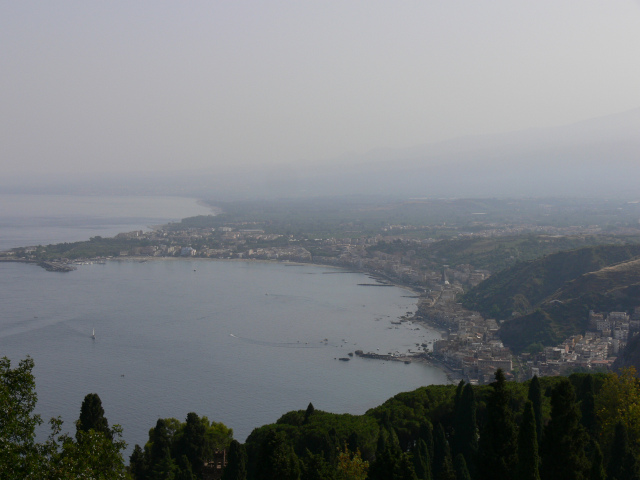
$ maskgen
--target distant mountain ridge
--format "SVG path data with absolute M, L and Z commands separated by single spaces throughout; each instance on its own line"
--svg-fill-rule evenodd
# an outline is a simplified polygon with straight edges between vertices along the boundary
M 588 311 L 592 309 L 599 311 L 627 310 L 640 304 L 640 244 L 590 247 L 555 253 L 534 261 L 520 263 L 491 277 L 466 294 L 462 302 L 466 307 L 480 311 L 485 316 L 505 320 L 499 332 L 503 342 L 518 353 L 532 344 L 555 345 L 571 335 L 583 332 L 587 325 Z
M 589 197 L 600 196 L 624 198 L 637 196 L 637 167 L 640 162 L 640 107 L 629 111 L 560 126 L 486 135 L 460 137 L 445 141 L 402 148 L 378 148 L 362 154 L 345 154 L 337 158 L 286 164 L 260 164 L 258 159 L 251 165 L 236 166 L 212 159 L 214 167 L 158 172 L 141 172 L 124 176 L 112 172 L 90 177 L 65 173 L 58 176 L 31 174 L 23 178 L 9 177 L 0 182 L 0 192 L 22 192 L 35 188 L 38 193 L 71 193 L 75 190 L 96 193 L 184 195 L 227 200 L 329 196 L 351 194 L 380 194 L 407 197 L 523 197 L 566 196 Z

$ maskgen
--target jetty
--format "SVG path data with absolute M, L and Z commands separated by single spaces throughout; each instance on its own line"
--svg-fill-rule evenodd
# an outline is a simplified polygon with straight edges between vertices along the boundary
M 49 261 L 42 261 L 38 263 L 38 265 L 48 271 L 57 272 L 70 272 L 78 269 L 76 267 L 66 263 Z

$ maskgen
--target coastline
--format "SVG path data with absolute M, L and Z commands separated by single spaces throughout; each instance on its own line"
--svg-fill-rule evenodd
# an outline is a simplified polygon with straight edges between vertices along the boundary
M 145 263 L 149 261 L 214 261 L 277 264 L 293 266 L 310 266 L 328 268 L 335 270 L 347 270 L 351 272 L 366 275 L 373 279 L 391 282 L 389 278 L 382 275 L 351 267 L 344 267 L 312 262 L 297 262 L 285 260 L 256 259 L 246 258 L 236 258 L 230 259 L 203 257 L 158 257 L 136 256 L 110 258 L 111 261 Z M 388 360 L 399 361 L 408 361 L 430 365 L 442 371 L 446 376 L 449 382 L 453 384 L 464 378 L 462 374 L 432 355 L 432 351 L 426 356 L 426 352 L 399 356 Z M 442 339 L 443 333 L 439 326 L 422 317 L 416 315 L 423 292 L 413 286 L 394 282 L 392 285 L 412 293 L 416 300 L 415 304 L 416 310 L 411 317 L 402 316 L 397 319 L 403 322 L 411 321 L 438 333 Z
M 214 261 L 258 263 L 269 264 L 279 264 L 287 266 L 308 266 L 321 267 L 339 273 L 347 271 L 364 275 L 379 282 L 379 285 L 370 284 L 374 286 L 394 286 L 410 293 L 407 297 L 414 299 L 415 310 L 411 316 L 402 315 L 397 318 L 400 322 L 410 321 L 439 334 L 442 338 L 442 332 L 438 325 L 422 317 L 417 315 L 419 305 L 424 292 L 414 286 L 396 282 L 386 276 L 376 272 L 372 272 L 361 269 L 314 262 L 300 262 L 285 260 L 241 258 L 181 257 L 149 256 L 135 255 L 137 256 L 127 256 L 107 258 L 102 257 L 86 259 L 76 262 L 69 262 L 69 266 L 88 264 L 99 263 L 107 261 L 138 263 L 145 263 L 151 261 Z M 453 370 L 447 365 L 435 357 L 429 352 L 407 354 L 390 359 L 396 361 L 407 361 L 427 364 L 437 368 L 445 373 L 450 383 L 454 383 L 462 377 L 461 373 Z M 0 257 L 1 262 L 27 263 L 43 267 L 36 261 L 24 259 Z M 66 272 L 70 270 L 52 270 L 59 272 Z

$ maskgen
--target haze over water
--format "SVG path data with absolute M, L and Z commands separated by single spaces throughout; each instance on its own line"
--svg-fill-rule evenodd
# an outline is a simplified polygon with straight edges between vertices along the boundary
M 190 410 L 233 428 L 235 438 L 244 441 L 253 428 L 275 421 L 288 410 L 305 408 L 310 401 L 316 408 L 337 413 L 361 414 L 397 393 L 433 383 L 446 383 L 446 376 L 436 368 L 417 363 L 385 362 L 353 358 L 349 363 L 336 360 L 358 349 L 385 352 L 415 350 L 415 344 L 439 338 L 438 333 L 416 325 L 390 323 L 416 306 L 406 289 L 357 286 L 368 281 L 366 276 L 318 266 L 290 266 L 272 263 L 196 260 L 169 260 L 161 261 L 113 261 L 103 265 L 85 265 L 68 274 L 51 273 L 33 265 L 0 264 L 0 353 L 16 362 L 27 355 L 33 356 L 39 400 L 37 410 L 45 419 L 60 414 L 71 431 L 86 393 L 99 393 L 109 422 L 122 424 L 129 447 L 146 442 L 148 431 L 161 416 L 183 419 Z M 89 338 L 94 327 L 97 340 Z
M 212 214 L 211 209 L 200 204 L 193 198 L 145 196 L 136 197 L 120 196 L 35 195 L 16 194 L 0 194 L 0 251 L 16 247 L 88 240 L 92 236 L 110 237 L 122 232 L 137 230 L 147 230 L 152 226 L 179 220 L 188 216 Z

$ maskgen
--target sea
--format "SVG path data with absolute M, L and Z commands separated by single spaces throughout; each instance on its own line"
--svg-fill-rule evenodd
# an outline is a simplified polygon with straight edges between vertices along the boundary
M 128 455 L 135 444 L 143 445 L 158 418 L 172 417 L 184 420 L 190 411 L 233 428 L 235 438 L 243 443 L 254 428 L 274 422 L 287 411 L 305 409 L 311 401 L 316 409 L 337 413 L 362 414 L 400 392 L 448 381 L 445 373 L 430 364 L 363 359 L 351 354 L 358 350 L 380 353 L 406 353 L 440 338 L 438 331 L 413 322 L 398 322 L 399 318 L 416 310 L 416 297 L 405 288 L 360 286 L 371 281 L 366 275 L 325 266 L 205 259 L 164 259 L 155 260 L 117 260 L 78 266 L 78 270 L 67 273 L 49 272 L 30 264 L 0 263 L 0 354 L 15 363 L 29 355 L 34 361 L 38 403 L 35 411 L 45 419 L 60 415 L 67 430 L 73 432 L 83 398 L 87 393 L 99 393 L 109 423 L 122 425 Z M 5 249 L 22 242 L 33 245 L 115 234 L 113 228 L 129 231 L 208 212 L 207 208 L 192 199 L 166 197 L 68 197 L 16 195 L 10 200 L 30 207 L 21 215 L 4 203 L 0 209 L 0 225 Z M 47 433 L 43 426 L 39 432 L 41 438 Z

